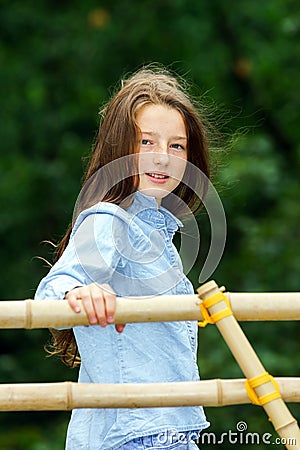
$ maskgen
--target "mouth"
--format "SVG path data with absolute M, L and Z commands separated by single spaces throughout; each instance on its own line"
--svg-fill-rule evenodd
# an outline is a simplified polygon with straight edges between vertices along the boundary
M 147 172 L 149 173 L 145 173 L 145 174 L 149 180 L 150 178 L 150 180 L 155 183 L 162 184 L 168 181 L 170 177 L 167 174 L 163 173 L 151 172 Z

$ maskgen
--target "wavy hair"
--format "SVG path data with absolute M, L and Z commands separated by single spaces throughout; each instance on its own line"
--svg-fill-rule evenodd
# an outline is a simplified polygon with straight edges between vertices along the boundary
M 209 141 L 204 117 L 200 113 L 189 95 L 184 83 L 165 69 L 149 67 L 141 69 L 121 82 L 121 86 L 115 93 L 107 104 L 100 112 L 101 120 L 95 144 L 89 159 L 83 183 L 84 196 L 82 197 L 71 224 L 57 247 L 56 259 L 60 258 L 68 243 L 74 222 L 80 211 L 100 201 L 104 201 L 119 204 L 134 193 L 138 188 L 138 175 L 120 176 L 115 184 L 113 178 L 115 174 L 105 170 L 107 180 L 101 178 L 101 184 L 93 182 L 93 177 L 102 167 L 127 155 L 136 155 L 140 137 L 140 131 L 136 122 L 137 113 L 142 106 L 149 104 L 165 105 L 171 108 L 175 108 L 181 115 L 185 123 L 187 134 L 187 160 L 204 174 L 200 181 L 191 173 L 186 175 L 174 191 L 172 198 L 177 197 L 194 212 L 201 208 L 201 200 L 195 192 L 195 184 L 201 184 L 202 196 L 206 192 L 210 175 L 209 166 Z M 63 362 L 72 367 L 80 363 L 80 359 L 74 335 L 72 330 L 50 330 L 53 337 L 49 353 L 60 355 Z M 123 174 L 131 174 L 130 169 L 122 164 L 121 169 Z M 167 195 L 162 204 L 170 209 Z M 180 215 L 180 211 L 175 209 L 173 214 Z M 189 180 L 188 185 L 184 182 L 187 176 Z

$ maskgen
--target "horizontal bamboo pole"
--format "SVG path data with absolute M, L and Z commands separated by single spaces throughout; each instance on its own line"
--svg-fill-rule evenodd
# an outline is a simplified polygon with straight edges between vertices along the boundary
M 68 410 L 78 408 L 128 408 L 190 406 L 200 405 L 207 406 L 220 406 L 240 404 L 250 404 L 245 388 L 245 379 L 239 379 L 229 380 L 218 379 L 193 382 L 187 382 L 136 384 L 93 384 L 69 382 L 22 384 L 0 384 L 0 411 L 23 411 Z M 283 398 L 288 402 L 300 402 L 300 378 L 277 378 Z
M 49 300 L 45 301 L 34 301 L 29 299 L 24 301 L 0 301 L 0 328 L 55 328 L 82 325 L 88 325 L 88 321 L 84 312 L 77 314 L 73 312 L 66 301 Z M 187 320 L 203 320 L 199 307 L 199 299 L 197 295 L 191 294 L 189 295 L 174 295 L 154 297 L 122 298 L 117 298 L 116 323 L 126 323 Z M 279 320 L 300 320 L 300 293 L 226 293 L 237 320 L 246 321 Z
M 300 292 L 291 292 L 279 293 L 275 292 L 265 293 L 233 293 L 225 291 L 225 294 L 229 300 L 236 319 L 240 321 L 270 321 L 293 320 L 300 320 Z

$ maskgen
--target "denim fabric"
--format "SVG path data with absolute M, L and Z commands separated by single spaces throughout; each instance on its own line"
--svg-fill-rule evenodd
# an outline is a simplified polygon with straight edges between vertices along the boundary
M 178 450 L 197 450 L 198 446 L 191 440 L 186 436 L 182 434 L 178 436 L 171 434 L 169 436 L 166 434 L 157 434 L 157 435 L 141 437 L 128 442 L 117 449 L 118 450 L 149 450 L 153 449 Z
M 109 283 L 119 297 L 130 296 L 149 296 L 167 294 L 190 294 L 194 292 L 192 285 L 184 274 L 180 258 L 172 242 L 173 235 L 181 224 L 169 211 L 163 208 L 158 209 L 155 199 L 136 192 L 133 203 L 126 211 L 118 206 L 107 203 L 100 203 L 81 213 L 76 222 L 68 245 L 64 253 L 40 284 L 35 295 L 36 300 L 51 299 L 62 300 L 65 292 L 77 286 L 92 283 Z M 197 344 L 197 322 L 167 322 L 161 323 L 127 324 L 122 334 L 117 333 L 114 327 L 84 326 L 75 327 L 74 332 L 81 357 L 81 363 L 78 381 L 82 383 L 141 383 L 191 381 L 199 379 L 196 354 Z M 135 409 L 79 409 L 73 411 L 68 430 L 66 449 L 71 450 L 112 450 L 141 436 L 152 435 L 171 429 L 197 432 L 208 426 L 202 407 L 147 408 Z M 133 298 L 133 305 L 139 300 Z

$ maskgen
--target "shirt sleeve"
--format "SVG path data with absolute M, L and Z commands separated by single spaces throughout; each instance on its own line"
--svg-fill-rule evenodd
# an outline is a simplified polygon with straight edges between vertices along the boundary
M 121 220 L 117 217 L 111 214 L 98 212 L 87 215 L 81 222 L 80 225 L 76 225 L 76 231 L 72 234 L 69 242 L 62 256 L 54 265 L 46 276 L 40 283 L 35 294 L 35 299 L 40 300 L 54 299 L 59 300 L 64 298 L 66 292 L 71 290 L 78 286 L 85 285 L 95 282 L 101 284 L 109 282 L 122 257 L 122 236 L 124 226 Z

